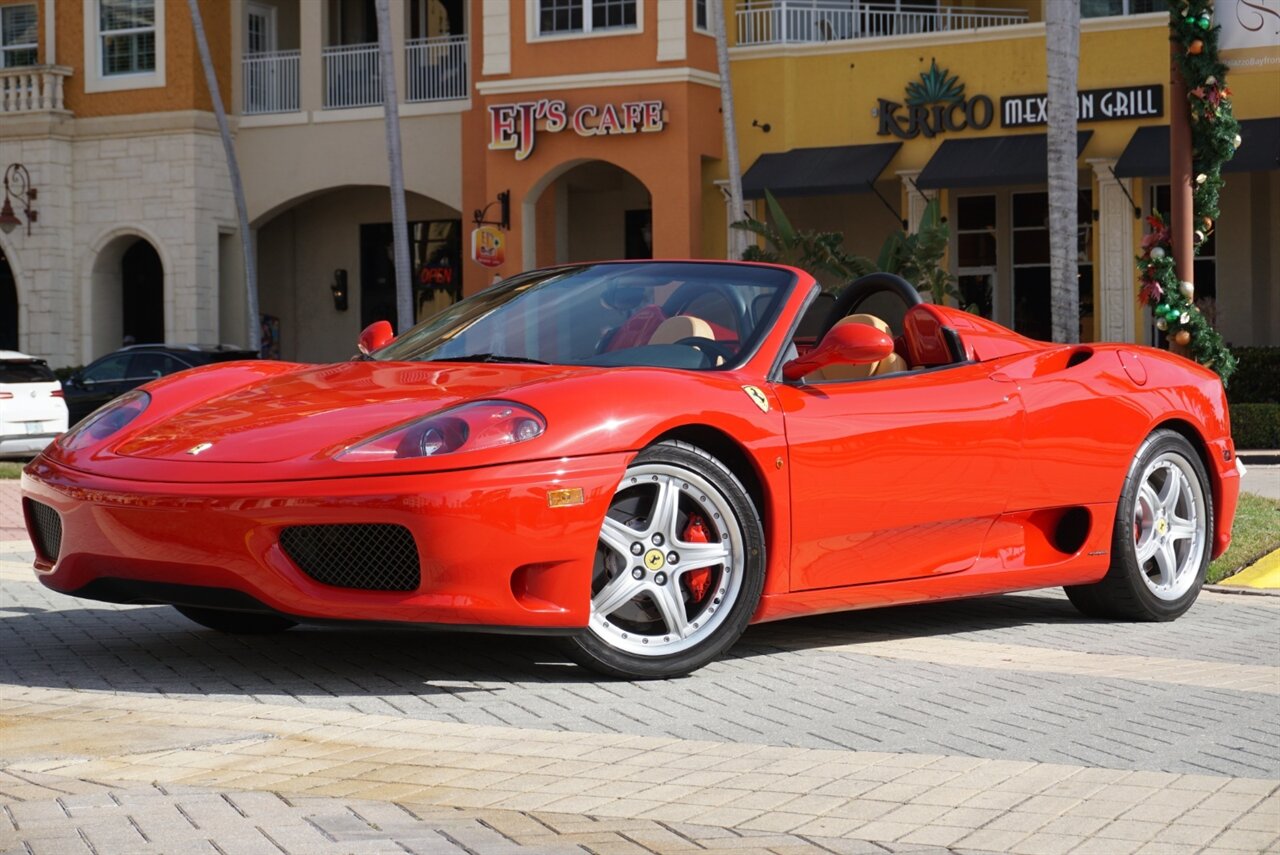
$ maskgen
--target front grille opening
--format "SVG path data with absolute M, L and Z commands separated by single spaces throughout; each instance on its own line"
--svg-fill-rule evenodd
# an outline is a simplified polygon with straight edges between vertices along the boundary
M 60 516 L 56 510 L 49 506 L 25 497 L 26 514 L 33 541 L 41 557 L 47 560 L 56 562 L 59 557 L 62 537 L 62 524 Z
M 280 533 L 280 542 L 285 553 L 305 574 L 323 584 L 350 589 L 385 591 L 415 591 L 420 585 L 419 555 L 413 535 L 405 526 L 390 524 L 329 524 L 285 527 Z

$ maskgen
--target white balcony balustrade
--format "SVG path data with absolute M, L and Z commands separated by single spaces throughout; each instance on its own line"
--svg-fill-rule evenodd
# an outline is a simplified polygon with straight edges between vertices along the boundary
M 242 63 L 243 77 L 243 114 L 249 115 L 294 112 L 300 110 L 300 50 L 287 50 L 244 55 Z
M 324 47 L 322 56 L 324 72 L 324 109 L 336 109 L 374 106 L 382 104 L 383 96 L 379 47 L 376 43 Z
M 1029 21 L 1028 12 L 996 8 L 901 4 L 894 2 L 863 2 L 859 0 L 745 0 L 736 8 L 737 45 L 825 42 L 900 35 L 908 35 L 1020 24 Z
M 0 115 L 45 112 L 64 112 L 64 80 L 71 75 L 73 69 L 61 66 L 39 65 L 13 67 L 0 69 Z
M 414 39 L 407 41 L 405 52 L 406 91 L 405 100 L 409 102 L 424 102 L 463 99 L 468 96 L 468 37 L 464 35 L 450 35 L 441 37 Z

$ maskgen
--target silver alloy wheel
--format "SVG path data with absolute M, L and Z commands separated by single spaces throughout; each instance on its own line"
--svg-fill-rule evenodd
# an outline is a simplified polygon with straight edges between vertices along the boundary
M 1177 600 L 1187 593 L 1198 577 L 1207 535 L 1207 515 L 1205 497 L 1199 480 L 1189 461 L 1176 452 L 1164 452 L 1150 462 L 1143 473 L 1134 506 L 1133 537 L 1136 558 L 1144 583 L 1157 598 L 1167 601 Z
M 644 656 L 664 656 L 683 652 L 712 636 L 727 617 L 742 588 L 744 576 L 744 540 L 741 527 L 726 496 L 709 481 L 691 470 L 664 463 L 642 463 L 628 469 L 611 503 L 610 512 L 641 494 L 651 495 L 646 516 L 625 522 L 606 514 L 599 539 L 596 586 L 592 597 L 590 629 L 598 638 L 619 651 Z M 689 571 L 711 567 L 713 585 L 701 602 L 691 602 L 681 581 Z M 657 616 L 660 627 L 643 632 L 619 617 L 619 611 L 645 604 Z M 685 523 L 693 512 L 706 521 L 712 542 L 690 542 L 683 540 Z

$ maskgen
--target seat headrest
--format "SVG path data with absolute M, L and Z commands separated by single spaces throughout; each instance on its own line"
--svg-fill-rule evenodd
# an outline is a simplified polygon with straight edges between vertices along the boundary
M 715 335 L 709 323 L 700 318 L 684 315 L 678 315 L 665 320 L 660 324 L 649 338 L 648 343 L 652 345 L 661 344 L 672 344 L 683 339 L 693 337 L 715 340 Z

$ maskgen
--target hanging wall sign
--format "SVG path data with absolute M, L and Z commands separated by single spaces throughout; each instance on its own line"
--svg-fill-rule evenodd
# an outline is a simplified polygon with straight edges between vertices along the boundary
M 571 109 L 564 100 L 543 98 L 536 101 L 489 105 L 491 132 L 490 150 L 513 152 L 517 162 L 526 159 L 533 153 L 537 132 L 556 133 L 570 130 L 582 137 L 622 135 L 661 132 L 665 126 L 663 102 L 659 100 L 628 102 L 617 104 L 584 104 Z
M 987 95 L 976 95 L 966 99 L 964 92 L 964 84 L 959 82 L 957 75 L 949 75 L 949 69 L 939 69 L 934 59 L 929 70 L 920 74 L 920 81 L 907 84 L 905 95 L 905 104 L 882 98 L 878 99 L 877 114 L 879 121 L 878 135 L 885 136 L 891 135 L 901 139 L 913 139 L 921 135 L 931 138 L 942 132 L 963 130 L 967 128 L 984 129 L 990 125 L 994 117 L 994 104 Z
M 1078 91 L 1077 120 L 1082 123 L 1135 118 L 1150 118 L 1163 116 L 1163 87 L 1159 84 Z M 1046 93 L 1008 96 L 1000 98 L 1001 127 L 1027 127 L 1047 124 Z
M 489 225 L 482 225 L 472 230 L 471 238 L 471 252 L 472 260 L 485 267 L 492 268 L 500 267 L 505 261 L 505 237 L 500 229 Z

